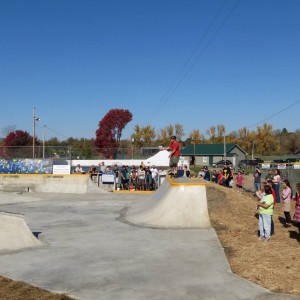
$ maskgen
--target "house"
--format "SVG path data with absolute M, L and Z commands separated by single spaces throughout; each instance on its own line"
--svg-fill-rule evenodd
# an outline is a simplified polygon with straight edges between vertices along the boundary
M 195 165 L 207 166 L 224 159 L 224 144 L 191 144 L 181 148 L 180 156 L 189 156 L 191 159 L 195 155 Z M 226 159 L 232 161 L 233 166 L 237 166 L 240 160 L 245 160 L 247 153 L 243 149 L 236 144 L 225 144 L 226 150 Z

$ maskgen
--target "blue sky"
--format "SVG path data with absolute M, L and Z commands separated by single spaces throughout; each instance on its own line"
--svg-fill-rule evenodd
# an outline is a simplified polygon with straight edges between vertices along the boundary
M 194 129 L 199 129 L 202 134 L 212 125 L 223 124 L 228 132 L 247 126 L 251 131 L 265 119 L 276 129 L 287 128 L 289 132 L 299 129 L 300 93 L 300 1 L 294 0 L 144 0 L 1 0 L 0 5 L 0 98 L 1 108 L 0 129 L 12 124 L 18 129 L 27 131 L 32 135 L 32 108 L 36 106 L 36 115 L 43 120 L 37 124 L 37 136 L 42 140 L 43 124 L 48 127 L 46 139 L 55 136 L 61 140 L 71 137 L 80 138 L 94 138 L 99 122 L 110 109 L 123 108 L 132 112 L 133 118 L 124 131 L 123 138 L 129 138 L 136 123 L 142 126 L 150 124 L 158 130 L 170 124 L 181 123 L 187 136 Z

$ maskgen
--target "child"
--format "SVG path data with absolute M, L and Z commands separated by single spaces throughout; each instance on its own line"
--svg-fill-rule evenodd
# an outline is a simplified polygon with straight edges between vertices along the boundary
M 243 189 L 243 179 L 244 179 L 242 174 L 241 171 L 238 171 L 238 173 L 236 177 L 236 185 L 238 192 L 241 192 Z

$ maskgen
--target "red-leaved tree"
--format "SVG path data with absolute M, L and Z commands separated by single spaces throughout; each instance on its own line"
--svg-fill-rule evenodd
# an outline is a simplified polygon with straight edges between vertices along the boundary
M 1 156 L 9 158 L 10 157 L 15 157 L 13 158 L 22 157 L 30 157 L 28 153 L 30 153 L 31 149 L 27 146 L 32 146 L 33 137 L 28 133 L 28 132 L 20 130 L 16 130 L 9 133 L 8 133 L 3 142 L 3 146 Z
M 99 123 L 99 127 L 96 133 L 95 146 L 99 149 L 99 153 L 103 155 L 103 156 L 107 158 L 116 157 L 116 155 L 119 144 L 122 134 L 122 132 L 125 127 L 132 119 L 132 114 L 129 110 L 121 109 L 112 109 L 107 113 Z
M 32 145 L 32 141 L 33 139 L 27 131 L 16 130 L 9 133 L 8 134 L 5 138 L 3 144 L 5 146 L 30 146 Z

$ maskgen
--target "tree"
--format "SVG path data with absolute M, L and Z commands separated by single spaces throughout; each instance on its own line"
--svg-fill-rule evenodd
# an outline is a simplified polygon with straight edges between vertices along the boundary
M 255 134 L 253 132 L 251 133 L 247 127 L 242 127 L 244 128 L 239 129 L 237 133 L 237 142 L 242 149 L 249 153 L 251 152 L 252 142 L 253 144 Z
M 33 139 L 29 134 L 28 132 L 19 130 L 17 130 L 9 133 L 8 134 L 5 138 L 4 141 L 4 146 L 31 146 L 32 144 Z
M 177 140 L 179 143 L 184 135 L 183 126 L 184 125 L 179 124 L 175 124 L 175 126 L 174 126 L 170 124 L 171 125 L 169 125 L 162 129 L 158 135 L 158 142 L 162 145 L 166 145 L 170 143 L 170 140 L 172 135 L 176 135 L 177 139 Z
M 143 145 L 143 139 L 142 134 L 143 136 L 142 130 L 138 124 L 136 124 L 134 128 L 134 132 L 131 136 L 131 140 L 134 148 L 141 148 Z
M 96 133 L 95 146 L 99 149 L 101 149 L 100 152 L 103 156 L 109 158 L 117 155 L 117 151 L 122 134 L 122 132 L 125 127 L 132 119 L 132 114 L 129 110 L 119 109 L 113 109 L 109 111 L 99 123 L 99 127 Z
M 154 142 L 156 137 L 155 128 L 150 125 L 140 128 L 140 126 L 139 125 L 135 125 L 134 129 L 134 133 L 131 135 L 132 145 L 135 148 L 140 148 L 144 146 L 149 146 L 153 145 Z
M 210 128 L 206 130 L 206 133 L 209 137 L 208 141 L 212 144 L 216 142 L 216 128 L 215 126 L 211 126 Z
M 226 134 L 225 131 L 225 126 L 221 124 L 218 124 L 217 127 L 217 142 L 219 143 L 223 143 L 224 141 L 224 135 Z
M 29 134 L 28 132 L 19 130 L 15 130 L 17 131 L 10 132 L 5 138 L 3 142 L 3 146 L 5 146 L 5 148 L 1 154 L 2 156 L 7 157 L 14 157 L 12 158 L 21 157 L 30 157 L 31 155 L 30 151 L 32 150 L 27 146 L 32 146 L 33 142 L 32 144 L 33 139 Z
M 257 141 L 256 152 L 262 155 L 269 155 L 274 149 L 275 143 L 272 125 L 270 124 L 264 123 L 261 127 L 259 126 L 258 125 L 257 130 L 256 139 L 252 142 Z
M 204 141 L 204 136 L 200 133 L 199 129 L 195 129 L 190 133 L 189 138 L 190 142 L 192 140 L 197 144 L 198 144 Z
M 153 143 L 156 137 L 155 130 L 151 125 L 148 125 L 142 128 L 142 138 L 144 142 L 144 146 L 151 146 Z

